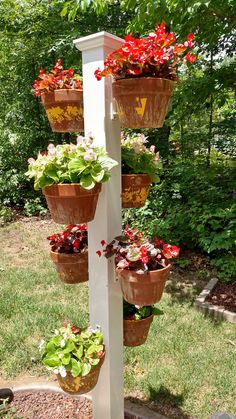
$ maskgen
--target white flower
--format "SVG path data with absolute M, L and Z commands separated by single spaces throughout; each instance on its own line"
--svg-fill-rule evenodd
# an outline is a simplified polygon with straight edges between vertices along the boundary
M 45 342 L 46 341 L 42 339 L 39 344 L 39 351 L 42 351 L 44 348 Z
M 59 352 L 58 357 L 60 360 L 63 356 L 63 354 L 61 353 L 60 354 Z
M 60 377 L 66 377 L 67 373 L 67 372 L 64 366 L 59 366 L 58 370 L 60 375 L 62 376 Z
M 80 145 L 84 143 L 84 138 L 82 136 L 78 136 L 77 139 L 77 145 Z
M 101 331 L 101 326 L 100 325 L 96 325 L 96 329 L 97 331 Z
M 59 332 L 56 328 L 54 332 L 54 333 L 56 336 L 59 335 Z
M 90 161 L 94 161 L 97 160 L 97 156 L 92 149 L 88 149 L 85 154 L 84 156 L 84 160 Z
M 29 164 L 33 166 L 34 164 L 35 166 L 35 159 L 31 158 L 29 158 L 28 161 Z
M 120 260 L 117 264 L 117 267 L 121 269 L 124 269 L 129 266 L 129 264 L 127 260 L 125 259 Z
M 63 338 L 60 343 L 61 348 L 64 348 L 66 344 L 65 340 Z
M 155 153 L 155 146 L 153 145 L 150 146 L 150 151 L 153 153 Z
M 56 149 L 54 145 L 55 144 L 49 144 L 47 148 L 48 152 L 49 155 L 53 155 L 56 154 Z

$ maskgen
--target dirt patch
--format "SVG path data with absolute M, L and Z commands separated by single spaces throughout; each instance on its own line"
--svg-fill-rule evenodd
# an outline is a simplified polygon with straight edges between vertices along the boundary
M 213 304 L 235 313 L 236 313 L 236 280 L 235 282 L 230 284 L 218 282 L 217 283 L 211 292 L 207 297 L 205 301 L 205 302 Z

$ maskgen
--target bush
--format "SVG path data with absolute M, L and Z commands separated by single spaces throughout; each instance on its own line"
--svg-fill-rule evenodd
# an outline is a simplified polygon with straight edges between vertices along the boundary
M 236 205 L 234 201 L 235 169 L 219 165 L 215 165 L 209 168 L 203 165 L 194 166 L 192 162 L 180 163 L 176 162 L 165 168 L 162 184 L 153 186 L 146 206 L 136 211 L 130 210 L 125 211 L 125 223 L 129 222 L 152 235 L 156 235 L 169 242 L 174 242 L 183 248 L 198 249 L 209 255 L 212 264 L 217 267 L 220 277 L 225 280 L 229 280 L 236 275 L 236 264 L 234 260 L 236 253 Z

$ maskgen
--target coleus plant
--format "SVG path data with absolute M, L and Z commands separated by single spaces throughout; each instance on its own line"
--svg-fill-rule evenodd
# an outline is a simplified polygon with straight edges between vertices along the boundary
M 134 271 L 139 274 L 142 274 L 148 271 L 158 270 L 167 267 L 170 263 L 170 258 L 176 258 L 179 254 L 180 248 L 174 245 L 168 244 L 158 238 L 149 239 L 143 236 L 145 235 L 136 229 L 132 229 L 127 226 L 126 227 L 123 235 L 117 237 L 110 243 L 108 245 L 103 241 L 100 243 L 106 247 L 103 251 L 105 257 L 109 258 L 110 257 L 115 256 L 116 267 L 120 269 L 126 269 Z M 103 253 L 98 250 L 97 253 L 100 257 Z
M 123 316 L 124 320 L 137 320 L 135 321 L 141 320 L 148 317 L 152 315 L 164 315 L 163 311 L 155 307 L 154 305 L 150 306 L 142 306 L 142 307 L 135 305 L 129 303 L 124 300 L 123 301 Z
M 72 254 L 73 253 L 82 253 L 86 252 L 88 247 L 87 228 L 87 224 L 79 224 L 75 225 L 71 225 L 67 226 L 65 230 L 60 233 L 56 233 L 47 237 L 50 242 L 52 252 Z
M 121 150 L 122 170 L 122 174 L 137 174 L 139 173 L 144 174 L 148 174 L 151 178 L 151 182 L 157 182 L 160 180 L 158 175 L 158 171 L 161 167 L 161 164 L 158 152 L 155 152 L 155 147 L 156 146 L 152 145 L 148 148 L 146 144 L 148 143 L 147 138 L 144 134 L 138 133 L 132 133 L 126 136 L 125 136 L 123 132 L 121 134 Z
M 42 93 L 47 92 L 52 92 L 59 89 L 75 89 L 82 90 L 82 80 L 81 76 L 75 74 L 74 70 L 71 68 L 65 71 L 61 63 L 61 59 L 58 59 L 54 68 L 47 73 L 45 73 L 45 69 L 41 68 L 39 74 L 39 80 L 35 80 L 33 85 L 34 91 L 35 96 L 41 96 Z
M 43 339 L 38 347 L 42 353 L 42 361 L 44 366 L 49 370 L 64 377 L 69 373 L 75 378 L 79 376 L 86 376 L 101 360 L 104 356 L 105 352 L 105 348 L 103 342 L 103 336 L 98 325 L 95 330 L 90 327 L 85 329 L 81 329 L 76 326 L 72 326 L 68 323 L 64 323 L 63 327 L 55 331 L 54 333 L 46 343 Z
M 26 175 L 30 178 L 34 178 L 34 187 L 36 190 L 51 185 L 61 183 L 78 183 L 85 189 L 92 189 L 96 183 L 103 183 L 109 180 L 110 176 L 110 170 L 119 163 L 109 157 L 105 149 L 106 148 L 95 146 L 93 136 L 84 137 L 80 136 L 77 139 L 77 144 L 66 144 L 54 146 L 53 144 L 49 144 L 47 152 L 39 153 L 36 160 L 32 158 L 28 159 L 29 167 Z
M 114 79 L 137 77 L 156 77 L 174 80 L 178 79 L 177 71 L 179 66 L 184 60 L 193 63 L 196 59 L 196 55 L 190 52 L 194 47 L 194 35 L 191 33 L 188 34 L 187 39 L 184 43 L 176 43 L 176 34 L 167 31 L 165 21 L 155 27 L 155 32 L 149 33 L 148 37 L 136 38 L 131 35 L 125 36 L 123 45 L 108 55 L 104 63 L 104 69 L 101 71 L 99 67 L 94 74 L 98 81 L 104 76 L 112 75 Z

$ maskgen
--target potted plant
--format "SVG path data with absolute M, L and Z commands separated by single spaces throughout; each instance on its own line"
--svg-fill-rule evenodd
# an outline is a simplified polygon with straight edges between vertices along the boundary
M 104 255 L 108 258 L 115 255 L 116 271 L 121 287 L 124 299 L 131 304 L 142 306 L 146 306 L 155 304 L 161 299 L 166 282 L 169 276 L 171 267 L 170 258 L 176 258 L 181 250 L 176 246 L 168 244 L 158 238 L 148 239 L 142 233 L 137 230 L 133 230 L 126 225 L 123 236 L 118 236 L 108 245 L 105 244 Z M 98 251 L 99 257 L 102 253 Z
M 131 347 L 135 346 L 139 346 L 145 343 L 148 335 L 149 329 L 153 320 L 154 315 L 161 315 L 164 313 L 157 308 L 153 306 L 145 306 L 141 307 L 136 305 L 132 305 L 125 301 L 123 301 L 123 328 L 124 346 L 128 346 Z
M 85 329 L 81 329 L 68 323 L 64 323 L 63 327 L 55 331 L 47 342 L 41 341 L 39 349 L 42 353 L 42 362 L 45 367 L 56 374 L 60 387 L 66 392 L 72 394 L 83 394 L 92 390 L 96 385 L 99 375 L 100 369 L 103 363 L 105 355 L 105 347 L 103 343 L 103 336 L 98 326 L 95 330 L 90 327 Z
M 123 45 L 108 55 L 104 63 L 104 68 L 101 72 L 99 68 L 95 71 L 95 75 L 98 80 L 109 75 L 113 76 L 113 96 L 117 103 L 119 118 L 123 127 L 128 128 L 155 128 L 162 127 L 164 122 L 173 88 L 175 83 L 178 79 L 177 71 L 180 64 L 185 60 L 191 63 L 196 60 L 196 56 L 189 52 L 194 46 L 194 36 L 191 32 L 184 43 L 176 43 L 176 38 L 175 34 L 166 30 L 166 25 L 163 21 L 161 24 L 156 26 L 155 32 L 151 32 L 148 36 L 141 38 L 135 38 L 131 35 L 125 36 Z
M 78 225 L 70 225 L 61 233 L 56 233 L 47 237 L 50 242 L 51 249 L 50 254 L 51 260 L 52 260 L 60 278 L 64 282 L 70 284 L 75 284 L 88 281 L 88 253 L 87 224 L 80 224 Z
M 58 59 L 56 64 L 53 69 L 46 74 L 44 69 L 40 69 L 39 76 L 39 80 L 35 80 L 33 84 L 35 96 L 40 97 L 45 108 L 53 132 L 72 132 L 83 131 L 84 127 L 83 112 L 83 92 L 81 76 L 75 74 L 73 69 L 64 70 L 60 59 Z
M 161 165 L 159 157 L 159 153 L 155 153 L 155 146 L 151 145 L 149 149 L 146 145 L 147 139 L 144 134 L 136 134 L 134 133 L 126 136 L 126 138 L 122 132 L 121 139 L 121 149 L 122 171 L 122 208 L 138 208 L 144 206 L 148 193 L 151 182 L 157 182 L 160 180 L 157 173 Z
M 77 145 L 71 144 L 56 145 L 49 144 L 47 153 L 39 153 L 37 159 L 29 158 L 29 171 L 25 174 L 34 179 L 34 188 L 43 190 L 52 217 L 55 222 L 61 224 L 72 224 L 85 223 L 91 221 L 94 217 L 99 193 L 101 189 L 101 183 L 108 181 L 111 168 L 118 164 L 117 162 L 109 157 L 105 149 L 94 145 L 94 139 L 91 135 L 90 137 L 77 137 Z

